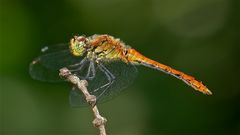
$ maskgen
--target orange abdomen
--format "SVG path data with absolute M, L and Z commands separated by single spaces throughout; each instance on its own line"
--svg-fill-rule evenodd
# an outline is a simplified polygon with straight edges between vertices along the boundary
M 190 86 L 194 88 L 196 90 L 208 95 L 210 95 L 212 94 L 210 90 L 200 81 L 196 80 L 195 78 L 180 71 L 174 69 L 166 65 L 160 63 L 156 61 L 150 59 L 144 56 L 135 50 L 131 48 L 128 51 L 127 58 L 129 62 L 135 64 L 139 64 L 155 69 L 162 71 L 168 74 L 172 75 L 177 78 L 180 79 Z

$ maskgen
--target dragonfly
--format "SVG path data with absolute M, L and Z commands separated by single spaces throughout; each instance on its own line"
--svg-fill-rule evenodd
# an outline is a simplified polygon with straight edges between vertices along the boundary
M 136 66 L 140 65 L 154 69 L 158 70 L 171 75 L 181 80 L 185 83 L 190 86 L 194 89 L 207 95 L 211 95 L 212 93 L 202 82 L 189 75 L 188 75 L 169 66 L 162 64 L 147 57 L 143 55 L 131 47 L 127 45 L 119 39 L 109 35 L 104 34 L 102 35 L 93 35 L 88 37 L 84 35 L 78 36 L 74 36 L 67 45 L 65 44 L 50 46 L 42 48 L 41 55 L 33 60 L 29 68 L 29 72 L 32 78 L 37 80 L 51 82 L 60 82 L 64 80 L 59 77 L 59 69 L 65 67 L 69 69 L 73 74 L 77 75 L 80 79 L 84 79 L 88 81 L 88 88 L 89 92 L 97 97 L 97 103 L 106 101 L 116 96 L 123 90 L 131 84 L 136 77 L 138 72 Z M 86 104 L 82 94 L 74 88 L 70 91 L 70 95 L 69 99 L 70 103 L 73 107 L 77 107 Z

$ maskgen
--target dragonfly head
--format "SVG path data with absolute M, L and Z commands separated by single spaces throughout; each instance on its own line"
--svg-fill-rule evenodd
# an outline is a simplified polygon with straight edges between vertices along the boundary
M 88 44 L 87 46 L 88 38 L 87 40 L 86 36 L 82 35 L 83 36 L 73 36 L 75 37 L 71 39 L 70 42 L 70 49 L 73 55 L 76 56 L 81 56 L 86 52 L 88 47 L 87 48 Z

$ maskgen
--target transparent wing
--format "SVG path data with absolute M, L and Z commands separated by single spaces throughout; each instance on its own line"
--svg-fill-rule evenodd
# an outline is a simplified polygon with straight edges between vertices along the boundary
M 29 67 L 29 73 L 33 79 L 50 82 L 54 82 L 65 81 L 59 77 L 59 69 L 65 67 L 69 68 L 71 70 L 73 65 L 80 63 L 83 59 L 83 57 L 76 57 L 72 55 L 68 48 L 68 44 L 62 44 L 58 45 L 50 46 L 42 48 L 42 52 L 41 52 L 40 56 L 33 60 Z M 122 91 L 131 84 L 137 75 L 137 70 L 135 66 L 131 64 L 127 64 L 121 61 L 112 61 L 110 62 L 104 62 L 103 64 L 116 78 L 114 82 L 110 86 L 103 94 L 104 89 L 106 88 L 102 88 L 96 91 L 95 90 L 108 83 L 108 80 L 105 74 L 100 70 L 98 66 L 95 66 L 96 74 L 95 78 L 92 80 L 88 80 L 89 85 L 88 88 L 89 92 L 97 97 L 98 97 L 97 103 L 101 103 L 109 100 L 117 96 Z M 84 100 L 83 96 L 79 90 L 70 90 L 70 104 L 74 107 L 78 107 L 87 105 L 86 101 Z M 88 60 L 80 70 L 72 70 L 72 73 L 77 75 L 81 79 L 86 76 L 88 70 L 89 64 Z M 76 69 L 83 65 L 77 65 L 75 68 Z
M 101 103 L 109 100 L 115 97 L 127 87 L 131 84 L 132 84 L 137 75 L 137 70 L 135 66 L 131 64 L 127 64 L 121 61 L 115 61 L 111 62 L 107 62 L 103 63 L 104 65 L 116 78 L 112 85 L 102 94 L 104 90 L 104 88 L 94 91 L 95 90 L 99 88 L 105 84 L 109 82 L 105 74 L 96 66 L 96 75 L 94 79 L 88 81 L 89 85 L 88 88 L 89 92 L 97 97 L 98 97 L 97 102 L 97 103 Z M 87 105 L 86 101 L 84 99 L 82 93 L 78 91 L 80 90 L 74 89 L 70 92 L 70 98 L 69 96 L 71 106 L 74 107 L 79 107 Z M 100 97 L 98 96 L 101 95 Z
M 38 80 L 50 82 L 54 82 L 63 81 L 59 76 L 59 69 L 63 67 L 66 67 L 70 65 L 75 64 L 80 62 L 82 58 L 80 57 L 74 57 L 69 50 L 67 44 L 60 44 L 58 45 L 50 46 L 42 48 L 40 56 L 33 60 L 29 67 L 29 72 L 32 78 Z

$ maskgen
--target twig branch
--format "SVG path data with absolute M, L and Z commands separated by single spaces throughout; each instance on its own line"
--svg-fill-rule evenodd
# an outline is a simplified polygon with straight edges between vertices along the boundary
M 97 129 L 98 127 L 100 135 L 106 135 L 105 124 L 107 122 L 106 118 L 102 117 L 100 114 L 98 109 L 96 105 L 96 96 L 90 94 L 87 89 L 88 83 L 86 80 L 80 80 L 77 76 L 73 74 L 66 68 L 61 68 L 60 71 L 59 76 L 63 78 L 74 85 L 82 92 L 84 96 L 86 101 L 88 102 L 91 107 L 94 114 L 95 119 L 93 120 L 93 124 Z

